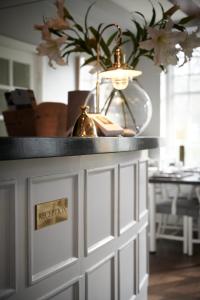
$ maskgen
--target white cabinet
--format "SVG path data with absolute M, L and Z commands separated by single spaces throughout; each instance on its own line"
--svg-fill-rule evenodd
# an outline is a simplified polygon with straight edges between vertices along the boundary
M 0 299 L 21 300 L 43 300 L 47 299 L 64 300 L 147 300 L 148 272 L 147 231 L 148 216 L 147 201 L 147 164 L 145 151 L 133 152 L 66 157 L 22 160 L 0 162 Z M 36 205 L 63 198 L 67 199 L 67 205 L 68 215 L 67 219 L 52 225 L 52 224 L 36 230 Z

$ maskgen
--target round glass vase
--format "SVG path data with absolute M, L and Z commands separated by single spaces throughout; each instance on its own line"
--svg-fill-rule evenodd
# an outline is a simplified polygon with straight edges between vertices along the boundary
M 152 113 L 152 106 L 150 98 L 146 91 L 141 87 L 137 80 L 129 80 L 128 86 L 124 89 L 119 90 L 113 87 L 112 81 L 108 79 L 102 79 L 99 85 L 98 92 L 98 98 L 97 95 L 97 88 L 93 89 L 88 96 L 85 103 L 89 103 L 93 98 L 97 104 L 96 113 L 100 113 L 105 115 L 123 128 L 130 129 L 134 132 L 135 135 L 140 135 L 145 129 L 148 125 L 151 119 Z

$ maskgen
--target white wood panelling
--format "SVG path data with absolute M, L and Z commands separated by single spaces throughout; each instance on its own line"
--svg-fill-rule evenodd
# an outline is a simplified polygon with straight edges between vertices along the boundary
M 29 178 L 28 182 L 29 192 L 29 212 L 28 216 L 29 230 L 29 283 L 31 284 L 35 283 L 61 269 L 70 265 L 78 260 L 79 253 L 78 248 L 78 222 L 79 174 L 59 174 L 58 175 L 54 175 Z M 46 227 L 36 231 L 35 226 L 34 214 L 35 204 L 42 203 L 58 199 L 68 197 L 68 220 Z
M 16 292 L 16 226 L 16 180 L 2 180 L 0 183 L 0 211 L 1 215 L 0 220 L 0 300 L 8 297 L 12 294 Z
M 119 294 L 118 299 L 121 300 L 132 300 L 136 299 L 137 287 L 137 267 L 136 263 L 137 259 L 136 254 L 137 256 L 136 245 L 136 237 L 132 237 L 134 238 L 132 239 L 126 243 L 119 249 L 118 256 L 118 292 Z
M 38 300 L 48 300 L 52 299 L 57 300 L 79 300 L 80 298 L 80 281 L 81 277 L 76 277 L 78 278 L 73 278 L 70 282 L 66 283 L 45 295 L 37 299 Z
M 144 279 L 142 287 L 138 294 L 136 299 L 139 300 L 147 300 L 148 298 L 148 276 L 146 276 L 145 281 Z
M 138 190 L 139 194 L 138 198 L 139 208 L 139 220 L 146 214 L 147 210 L 147 192 L 148 184 L 147 186 L 148 181 L 147 176 L 147 161 L 140 161 L 139 164 L 138 173 L 139 171 L 138 178 L 138 186 L 139 184 Z
M 116 223 L 117 195 L 117 186 L 116 182 L 117 178 L 116 176 L 117 170 L 117 166 L 111 167 L 86 170 L 85 183 L 85 207 L 84 214 L 85 222 L 84 220 L 85 228 L 85 251 L 86 255 L 96 250 L 104 245 L 113 239 L 116 235 Z
M 138 242 L 139 252 L 138 254 L 139 258 L 138 260 L 139 264 L 139 292 L 141 291 L 148 277 L 148 259 L 147 252 L 148 254 L 147 241 L 147 224 L 145 224 L 140 230 L 139 235 Z
M 88 300 L 116 300 L 115 291 L 116 284 L 115 279 L 115 261 L 114 253 L 109 256 L 105 258 L 87 271 L 86 274 L 86 295 L 85 299 Z
M 133 162 L 129 163 L 124 163 L 119 165 L 119 219 L 119 234 L 122 234 L 133 226 L 136 222 L 136 201 L 137 193 L 136 195 L 137 179 L 137 172 L 136 174 L 137 168 L 137 163 Z
M 8 300 L 111 300 L 147 300 L 148 272 L 147 225 L 148 219 L 147 194 L 147 164 L 143 152 L 137 151 L 136 152 L 104 154 L 75 157 L 65 157 L 4 162 L 0 162 L 0 219 L 0 279 L 1 295 L 0 300 L 15 291 Z M 68 220 L 36 230 L 35 229 L 35 205 L 58 199 L 68 197 Z M 11 180 L 3 180 L 7 178 L 16 178 L 16 182 Z M 17 211 L 18 218 L 15 217 Z

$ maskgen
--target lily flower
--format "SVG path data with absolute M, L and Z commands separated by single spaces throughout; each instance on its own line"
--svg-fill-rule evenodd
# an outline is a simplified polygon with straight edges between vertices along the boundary
M 66 41 L 66 37 L 60 37 L 56 39 L 51 39 L 47 40 L 44 42 L 40 43 L 36 50 L 38 51 L 38 55 L 44 56 L 48 56 L 49 60 L 49 66 L 53 67 L 52 61 L 54 61 L 59 65 L 65 65 L 66 63 L 61 55 L 61 54 L 60 50 L 62 46 Z
M 183 51 L 186 57 L 186 58 L 190 59 L 192 56 L 193 49 L 198 48 L 196 47 L 200 47 L 200 37 L 197 36 L 197 32 L 193 32 L 190 34 L 187 33 L 187 35 L 184 41 L 180 42 L 180 46 L 182 47 L 182 51 Z
M 158 29 L 154 27 L 150 27 L 147 29 L 150 37 L 150 39 L 142 42 L 140 42 L 140 46 L 142 49 L 149 50 L 154 50 L 154 63 L 157 65 L 161 65 L 165 66 L 167 65 L 169 61 L 173 64 L 177 64 L 177 59 L 176 55 L 179 51 L 176 47 L 176 45 L 183 41 L 186 37 L 186 33 L 184 32 L 172 31 L 173 23 L 169 18 L 169 20 L 164 29 Z
M 42 24 L 44 25 L 34 25 L 34 28 L 41 31 L 42 35 L 42 39 L 45 40 L 50 40 L 51 38 L 51 34 L 49 30 L 49 27 L 47 23 Z
M 60 17 L 56 18 L 49 19 L 47 22 L 47 26 L 48 24 L 49 29 L 60 30 L 64 30 L 70 28 L 70 25 L 68 21 Z
M 65 14 L 64 11 L 65 10 L 64 5 L 64 0 L 56 0 L 55 4 L 57 8 L 57 14 L 60 18 L 64 19 Z

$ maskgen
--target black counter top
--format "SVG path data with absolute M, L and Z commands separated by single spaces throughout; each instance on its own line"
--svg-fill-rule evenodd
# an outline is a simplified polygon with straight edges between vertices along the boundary
M 130 151 L 135 151 L 139 150 L 157 148 L 160 146 L 160 142 L 159 138 L 153 137 L 108 137 L 86 138 L 80 138 L 70 137 L 72 138 L 54 137 L 0 137 L 0 160 L 13 160 L 24 159 L 41 158 L 54 157 L 71 156 L 84 155 L 97 154 Z

